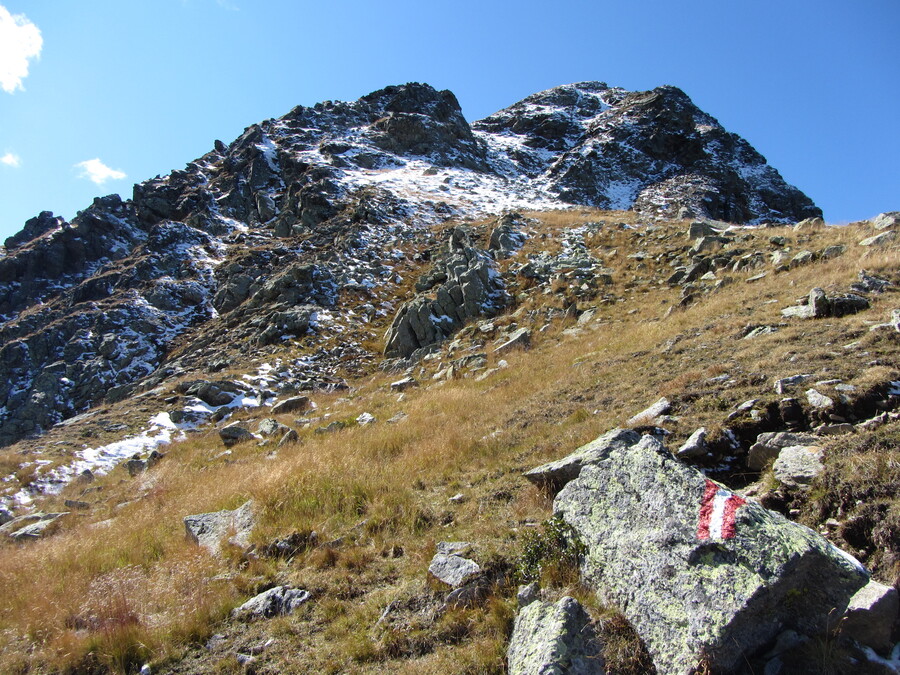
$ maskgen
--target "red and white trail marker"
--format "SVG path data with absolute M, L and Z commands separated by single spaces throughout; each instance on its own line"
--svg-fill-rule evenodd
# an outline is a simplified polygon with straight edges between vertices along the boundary
M 746 500 L 707 479 L 706 486 L 701 502 L 697 531 L 697 538 L 701 540 L 714 539 L 728 539 L 735 536 L 735 513 L 739 507 L 745 504 Z

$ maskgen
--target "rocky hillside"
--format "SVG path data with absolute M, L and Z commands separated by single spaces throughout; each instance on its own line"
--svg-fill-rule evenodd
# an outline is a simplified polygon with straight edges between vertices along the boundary
M 254 127 L 178 172 L 137 185 L 133 200 L 101 198 L 69 223 L 44 212 L 8 241 L 2 260 L 0 535 L 0 673 L 543 673 L 874 673 L 900 673 L 897 585 L 900 581 L 900 292 L 898 212 L 842 227 L 827 227 L 810 201 L 789 186 L 744 141 L 726 132 L 673 87 L 638 94 L 584 82 L 539 93 L 470 126 L 452 95 L 419 84 L 388 88 L 351 103 L 324 103 Z
M 596 82 L 558 87 L 535 95 L 470 126 L 452 93 L 417 84 L 385 88 L 351 103 L 327 102 L 252 126 L 230 145 L 216 141 L 214 150 L 179 171 L 135 185 L 133 200 L 101 197 L 69 223 L 46 212 L 27 222 L 21 232 L 7 240 L 0 272 L 0 445 L 36 435 L 102 401 L 115 402 L 190 369 L 213 369 L 237 349 L 247 351 L 322 330 L 337 331 L 352 311 L 368 315 L 393 311 L 390 300 L 402 290 L 403 241 L 432 245 L 426 225 L 520 208 L 551 208 L 574 205 L 633 210 L 649 221 L 658 217 L 713 217 L 739 223 L 790 222 L 821 214 L 808 198 L 787 184 L 746 141 L 727 131 L 674 86 L 634 94 Z M 311 383 L 334 366 L 335 360 L 322 353 L 305 379 Z M 345 343 L 342 348 L 371 356 L 357 344 Z

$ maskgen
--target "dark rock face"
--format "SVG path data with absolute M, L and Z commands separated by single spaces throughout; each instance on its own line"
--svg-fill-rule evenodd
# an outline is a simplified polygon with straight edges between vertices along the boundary
M 554 88 L 534 95 L 473 125 L 474 130 L 507 138 L 508 158 L 524 173 L 547 180 L 548 187 L 564 201 L 607 208 L 631 208 L 651 216 L 678 217 L 705 217 L 732 222 L 793 221 L 822 214 L 820 210 L 798 190 L 788 185 L 745 140 L 724 130 L 714 118 L 698 109 L 683 91 L 667 85 L 648 92 L 627 92 L 595 81 Z
M 153 386 L 193 363 L 227 363 L 229 349 L 245 352 L 317 332 L 320 317 L 337 309 L 341 291 L 367 294 L 393 280 L 391 260 L 396 238 L 422 236 L 418 225 L 538 203 L 554 206 L 572 203 L 642 210 L 649 215 L 697 214 L 738 221 L 793 220 L 820 214 L 808 199 L 785 183 L 745 141 L 728 133 L 672 86 L 637 94 L 591 82 L 559 87 L 535 95 L 470 126 L 453 93 L 414 83 L 384 88 L 353 102 L 323 102 L 249 127 L 231 145 L 216 141 L 213 150 L 177 171 L 136 184 L 131 201 L 113 195 L 97 199 L 69 223 L 44 211 L 6 241 L 6 254 L 0 260 L 0 445 L 37 433 L 105 399 L 118 400 L 139 388 Z M 436 277 L 401 311 L 389 337 L 388 354 L 404 355 L 448 336 L 470 318 L 495 313 L 507 301 L 491 256 L 455 238 Z M 500 258 L 522 241 L 512 220 L 497 231 L 493 254 Z M 181 345 L 178 360 L 169 356 L 176 341 Z

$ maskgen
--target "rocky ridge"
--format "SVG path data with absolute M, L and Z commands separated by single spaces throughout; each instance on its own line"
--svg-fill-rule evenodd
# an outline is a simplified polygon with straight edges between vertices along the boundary
M 412 239 L 422 248 L 433 243 L 422 226 L 464 216 L 475 217 L 511 208 L 543 208 L 582 205 L 633 209 L 647 216 L 708 216 L 740 222 L 786 221 L 819 214 L 811 201 L 786 183 L 745 141 L 726 131 L 673 86 L 635 94 L 590 81 L 539 93 L 470 126 L 452 93 L 417 84 L 389 87 L 348 103 L 326 101 L 250 127 L 230 145 L 217 140 L 213 150 L 180 170 L 136 184 L 132 200 L 101 197 L 69 223 L 45 211 L 6 241 L 6 255 L 0 259 L 0 444 L 37 434 L 103 400 L 114 401 L 198 367 L 215 369 L 228 361 L 221 355 L 337 330 L 351 311 L 370 317 L 395 310 L 389 299 L 402 282 L 395 270 L 405 259 L 397 244 Z M 320 371 L 334 370 L 335 359 L 323 353 Z M 471 306 L 454 322 L 474 315 Z

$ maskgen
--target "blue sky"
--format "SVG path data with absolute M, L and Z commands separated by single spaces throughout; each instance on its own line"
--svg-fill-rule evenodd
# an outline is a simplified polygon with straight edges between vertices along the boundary
M 900 59 L 895 40 L 900 31 L 900 3 L 896 0 L 662 1 L 559 0 L 555 2 L 460 0 L 453 2 L 334 0 L 152 0 L 56 0 L 52 2 L 0 0 L 0 240 L 20 229 L 26 219 L 45 209 L 70 218 L 96 196 L 117 192 L 129 198 L 133 183 L 176 169 L 211 149 L 215 138 L 230 142 L 248 125 L 321 100 L 351 100 L 389 84 L 418 81 L 455 92 L 470 122 L 540 90 L 568 82 L 598 80 L 637 91 L 671 83 L 684 89 L 700 107 L 755 146 L 785 177 L 821 205 L 829 222 L 849 222 L 900 208 Z

